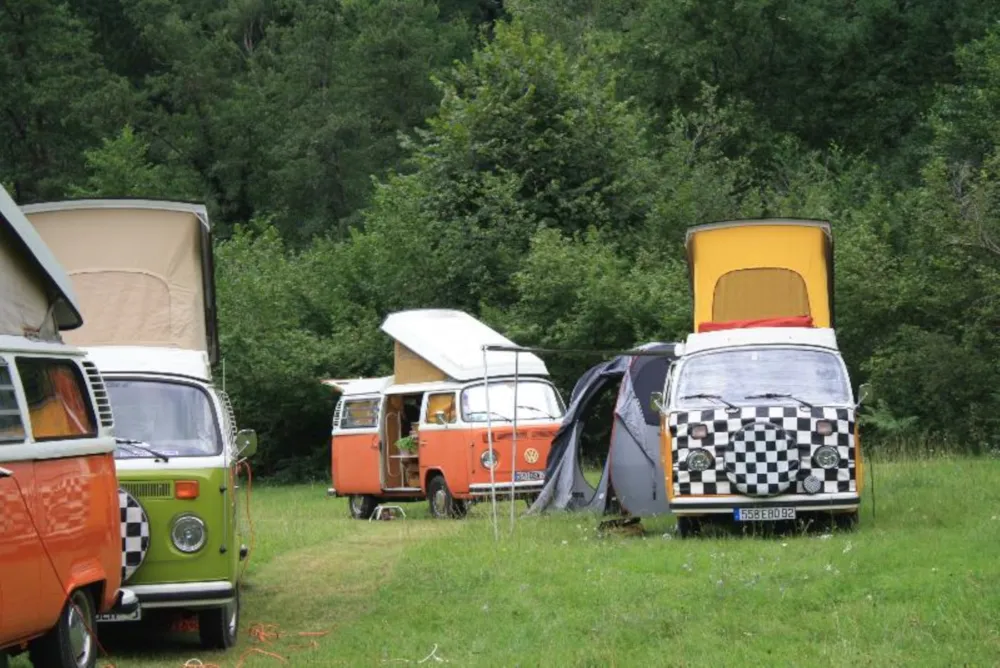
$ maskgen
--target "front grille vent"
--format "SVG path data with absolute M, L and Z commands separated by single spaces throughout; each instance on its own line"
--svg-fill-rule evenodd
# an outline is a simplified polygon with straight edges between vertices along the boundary
M 121 482 L 120 486 L 132 495 L 138 499 L 145 498 L 172 498 L 171 482 Z

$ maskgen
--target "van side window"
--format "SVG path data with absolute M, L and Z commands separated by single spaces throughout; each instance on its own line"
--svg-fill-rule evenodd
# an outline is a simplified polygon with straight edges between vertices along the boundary
M 456 419 L 456 406 L 455 395 L 452 391 L 448 393 L 430 394 L 427 399 L 426 409 L 426 413 L 423 420 L 425 424 L 438 424 L 436 415 L 439 411 L 444 413 L 446 423 L 453 423 Z
M 26 439 L 22 420 L 9 368 L 5 362 L 0 361 L 0 443 L 22 442 Z
M 97 436 L 96 422 L 84 378 L 79 368 L 71 360 L 39 357 L 17 357 L 16 363 L 25 394 L 33 436 L 36 441 L 76 438 L 91 438 Z
M 379 399 L 369 399 L 349 400 L 345 402 L 340 425 L 340 429 L 372 428 L 377 427 L 378 423 Z

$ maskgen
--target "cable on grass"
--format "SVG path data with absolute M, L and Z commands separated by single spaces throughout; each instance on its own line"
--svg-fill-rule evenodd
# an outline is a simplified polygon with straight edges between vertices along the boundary
M 437 662 L 449 662 L 447 659 L 437 656 L 438 645 L 435 644 L 430 654 L 417 661 L 413 661 L 408 659 L 399 658 L 389 659 L 383 659 L 381 663 L 395 663 L 399 662 L 406 663 L 413 663 L 422 664 L 433 658 Z

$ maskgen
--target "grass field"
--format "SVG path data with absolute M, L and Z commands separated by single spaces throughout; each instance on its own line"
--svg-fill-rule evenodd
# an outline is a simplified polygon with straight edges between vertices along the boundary
M 406 520 L 368 523 L 348 519 L 345 500 L 326 498 L 323 485 L 254 489 L 253 512 L 256 542 L 243 592 L 240 644 L 228 654 L 201 653 L 194 634 L 138 633 L 101 637 L 111 654 L 98 665 L 152 667 L 211 666 L 430 666 L 593 666 L 862 665 L 995 666 L 1000 658 L 1000 459 L 938 459 L 876 465 L 877 517 L 873 520 L 869 485 L 858 530 L 848 533 L 680 539 L 672 536 L 672 519 L 645 520 L 643 536 L 598 535 L 594 516 L 518 517 L 511 534 L 509 504 L 500 505 L 500 541 L 495 542 L 488 503 L 475 507 L 466 520 L 431 521 L 423 504 L 406 504 Z M 281 636 L 255 639 L 247 631 L 260 624 Z M 299 636 L 297 632 L 327 632 L 322 636 Z M 30 665 L 21 657 L 12 666 Z

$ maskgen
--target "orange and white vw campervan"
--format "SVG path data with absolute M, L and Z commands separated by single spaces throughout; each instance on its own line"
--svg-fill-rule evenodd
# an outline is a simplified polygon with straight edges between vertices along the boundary
M 120 589 L 122 574 L 122 546 L 126 539 L 120 516 L 118 487 L 113 456 L 112 413 L 100 374 L 82 350 L 62 343 L 60 331 L 82 325 L 82 316 L 67 276 L 8 193 L 0 187 L 0 666 L 6 666 L 8 657 L 26 651 L 37 668 L 92 668 L 97 660 L 96 616 L 114 609 L 127 610 L 135 604 L 134 594 Z
M 331 446 L 332 487 L 327 494 L 348 497 L 351 516 L 362 520 L 371 517 L 377 505 L 386 501 L 428 501 L 431 514 L 438 518 L 465 516 L 470 502 L 491 496 L 524 498 L 530 504 L 544 485 L 544 474 L 552 438 L 560 426 L 566 407 L 542 360 L 530 353 L 505 350 L 485 350 L 484 346 L 514 347 L 514 343 L 466 313 L 443 309 L 422 309 L 392 313 L 383 324 L 382 330 L 395 340 L 394 374 L 384 378 L 322 381 L 342 392 L 333 415 Z

